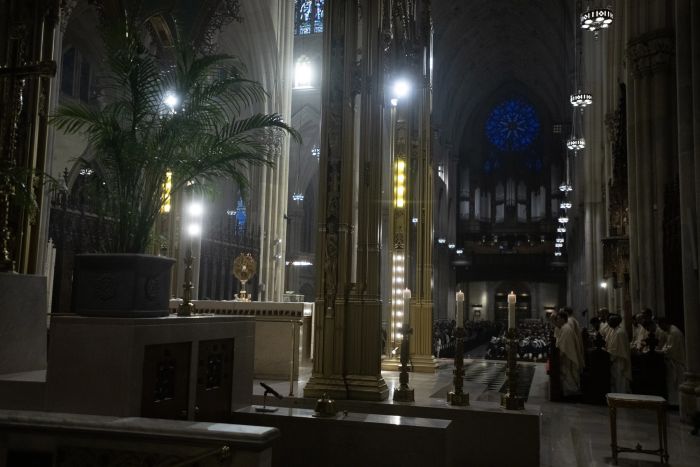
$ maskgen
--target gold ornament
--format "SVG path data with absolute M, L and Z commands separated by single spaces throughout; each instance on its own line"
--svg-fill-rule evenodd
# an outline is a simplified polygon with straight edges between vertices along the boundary
M 233 263 L 233 274 L 241 283 L 241 289 L 239 293 L 234 296 L 237 301 L 251 301 L 251 296 L 245 290 L 245 283 L 252 278 L 256 272 L 256 262 L 250 253 L 242 253 L 236 257 Z

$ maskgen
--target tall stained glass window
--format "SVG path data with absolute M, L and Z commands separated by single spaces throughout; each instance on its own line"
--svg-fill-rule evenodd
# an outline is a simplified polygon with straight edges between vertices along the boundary
M 323 32 L 323 26 L 324 6 L 325 0 L 296 0 L 295 9 L 295 35 L 303 35 Z
M 494 108 L 486 121 L 485 132 L 490 142 L 498 149 L 502 151 L 523 151 L 532 145 L 540 130 L 540 121 L 533 106 L 521 99 L 509 99 Z

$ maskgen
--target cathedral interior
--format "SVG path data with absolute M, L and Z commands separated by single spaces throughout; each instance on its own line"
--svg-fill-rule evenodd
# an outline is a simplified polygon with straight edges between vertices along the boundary
M 0 466 L 145 465 L 149 466 L 418 465 L 537 466 L 700 465 L 700 253 L 700 2 L 687 0 L 0 0 L 0 300 L 5 306 L 0 315 Z

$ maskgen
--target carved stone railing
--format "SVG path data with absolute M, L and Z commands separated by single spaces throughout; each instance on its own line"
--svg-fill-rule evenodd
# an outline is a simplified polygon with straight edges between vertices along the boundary
M 0 410 L 0 449 L 10 465 L 108 465 L 231 466 L 241 465 L 240 458 L 246 458 L 246 465 L 263 467 L 271 465 L 272 441 L 279 437 L 279 430 L 271 427 L 129 417 L 131 418 L 42 412 Z

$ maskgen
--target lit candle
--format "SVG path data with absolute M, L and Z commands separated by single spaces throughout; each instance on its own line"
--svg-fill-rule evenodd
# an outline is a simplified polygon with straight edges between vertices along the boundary
M 516 313 L 515 308 L 516 300 L 516 296 L 512 290 L 507 298 L 508 306 L 508 325 L 509 329 L 514 329 L 516 326 Z
M 410 308 L 411 290 L 407 288 L 403 290 L 403 300 L 404 310 L 403 323 L 408 323 L 410 326 Z
M 463 327 L 463 312 L 464 294 L 460 289 L 456 294 L 456 322 L 457 327 Z

